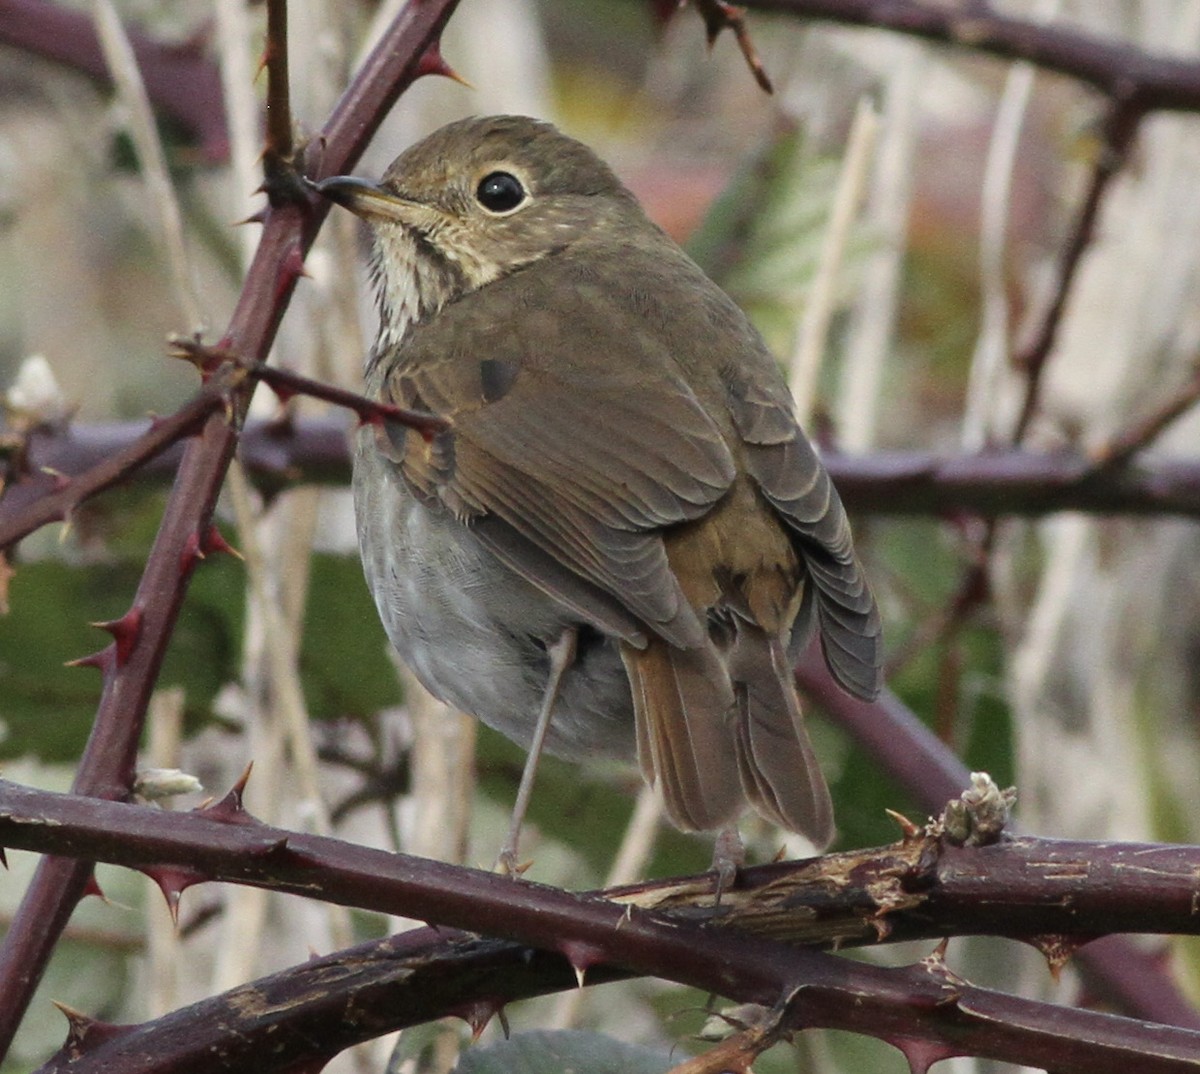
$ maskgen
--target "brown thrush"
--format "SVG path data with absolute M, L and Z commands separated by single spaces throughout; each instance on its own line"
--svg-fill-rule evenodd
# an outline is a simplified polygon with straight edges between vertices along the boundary
M 806 732 L 792 678 L 793 659 L 815 628 L 834 678 L 859 697 L 872 698 L 880 682 L 880 621 L 838 495 L 794 416 L 790 395 L 775 361 L 743 313 L 642 211 L 633 196 L 589 149 L 538 120 L 503 115 L 451 123 L 400 155 L 377 184 L 350 177 L 326 178 L 317 189 L 369 222 L 381 329 L 365 366 L 369 395 L 445 418 L 450 430 L 432 438 L 366 425 L 358 436 L 353 491 L 364 570 L 391 642 L 428 690 L 532 750 L 517 810 L 523 810 L 540 744 L 561 757 L 636 756 L 645 778 L 659 785 L 669 818 L 683 830 L 726 827 L 749 804 L 765 817 L 824 845 L 832 836 L 831 802 Z M 516 817 L 505 857 L 515 855 Z

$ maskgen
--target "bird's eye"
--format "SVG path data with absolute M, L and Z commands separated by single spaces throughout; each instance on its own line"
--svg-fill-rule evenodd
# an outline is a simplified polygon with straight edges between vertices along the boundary
M 476 198 L 484 208 L 493 213 L 506 213 L 518 207 L 526 199 L 526 192 L 520 181 L 510 173 L 499 171 L 488 174 L 482 179 L 476 191 Z

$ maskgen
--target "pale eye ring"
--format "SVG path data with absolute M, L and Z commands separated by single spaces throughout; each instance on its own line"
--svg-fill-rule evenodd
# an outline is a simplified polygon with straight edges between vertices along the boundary
M 483 207 L 490 212 L 500 214 L 511 212 L 520 206 L 526 199 L 526 192 L 520 180 L 510 173 L 502 171 L 488 173 L 480 182 L 476 191 L 476 198 Z

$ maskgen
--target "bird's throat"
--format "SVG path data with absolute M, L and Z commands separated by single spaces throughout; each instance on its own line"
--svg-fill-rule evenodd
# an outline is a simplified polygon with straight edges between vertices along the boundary
M 413 231 L 397 228 L 376 234 L 370 269 L 379 312 L 379 331 L 376 344 L 368 358 L 368 369 L 380 354 L 391 351 L 402 342 L 412 326 L 433 316 L 446 305 L 460 297 L 470 289 L 459 266 L 447 258 L 432 244 Z

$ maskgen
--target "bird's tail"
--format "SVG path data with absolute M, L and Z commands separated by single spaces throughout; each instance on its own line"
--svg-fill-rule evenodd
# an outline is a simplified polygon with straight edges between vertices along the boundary
M 645 779 L 659 785 L 669 819 L 682 830 L 712 830 L 733 823 L 742 809 L 744 798 L 733 740 L 735 700 L 728 674 L 713 646 L 680 649 L 654 637 L 643 650 L 622 642 L 621 651 L 632 689 L 637 732 L 638 758 Z
M 737 638 L 730 656 L 730 672 L 737 701 L 734 739 L 742 785 L 749 803 L 767 819 L 800 833 L 822 848 L 831 841 L 834 829 L 830 795 L 812 747 L 794 685 L 792 667 L 782 640 L 745 621 L 738 623 Z

